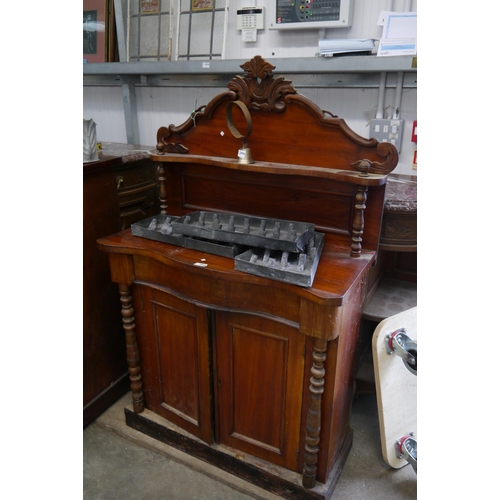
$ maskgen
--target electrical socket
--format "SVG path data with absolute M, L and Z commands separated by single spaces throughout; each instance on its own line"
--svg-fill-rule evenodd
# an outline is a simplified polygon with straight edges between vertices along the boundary
M 370 137 L 376 139 L 380 142 L 389 142 L 393 144 L 400 154 L 403 126 L 403 120 L 395 119 L 372 119 L 370 122 Z

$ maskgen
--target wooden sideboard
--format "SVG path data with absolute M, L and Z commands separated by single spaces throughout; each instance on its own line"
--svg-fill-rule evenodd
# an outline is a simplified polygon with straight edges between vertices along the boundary
M 100 161 L 83 164 L 83 426 L 87 425 L 128 390 L 126 354 L 122 339 L 123 333 L 121 326 L 121 309 L 116 300 L 118 290 L 117 285 L 109 280 L 109 260 L 98 250 L 97 239 L 120 229 L 120 218 L 114 169 L 123 163 L 120 157 L 100 155 Z
M 87 425 L 104 411 L 129 389 L 128 373 L 121 320 L 120 306 L 116 301 L 117 285 L 109 281 L 109 260 L 98 250 L 97 239 L 111 233 L 128 228 L 132 223 L 158 212 L 158 193 L 156 169 L 148 153 L 153 147 L 112 143 L 104 143 L 97 162 L 83 163 L 83 246 L 84 254 L 83 311 L 84 315 L 83 336 L 83 426 Z
M 241 66 L 245 74 L 230 81 L 226 90 L 201 107 L 183 125 L 159 128 L 157 150 L 150 157 L 158 164 L 160 213 L 177 217 L 197 210 L 238 213 L 313 223 L 325 236 L 323 249 L 312 287 L 304 287 L 235 270 L 234 259 L 135 236 L 128 229 L 98 240 L 99 246 L 109 257 L 112 282 L 118 283 L 132 394 L 131 404 L 125 408 L 126 424 L 286 498 L 330 498 L 352 444 L 350 415 L 359 327 L 369 271 L 376 259 L 380 237 L 386 179 L 399 160 L 395 147 L 358 136 L 339 118 L 318 108 L 282 77 L 273 77 L 273 66 L 258 56 Z M 246 132 L 254 163 L 239 161 L 243 141 L 229 128 L 230 103 L 236 103 L 251 116 L 251 136 L 248 117 L 233 110 L 233 127 Z

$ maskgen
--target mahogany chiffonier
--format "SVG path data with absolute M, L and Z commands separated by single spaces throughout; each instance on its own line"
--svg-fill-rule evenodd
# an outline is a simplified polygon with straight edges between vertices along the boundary
M 386 178 L 399 161 L 394 146 L 356 135 L 342 119 L 322 110 L 295 89 L 290 81 L 273 75 L 274 66 L 257 56 L 241 66 L 244 73 L 228 82 L 228 89 L 197 110 L 181 126 L 160 127 L 157 137 L 157 150 L 150 155 L 157 164 L 160 187 L 160 213 L 178 217 L 197 211 L 245 214 L 310 223 L 324 235 L 324 244 L 312 286 L 303 286 L 235 270 L 235 259 L 136 236 L 129 229 L 98 240 L 100 248 L 109 254 L 112 281 L 119 284 L 133 402 L 125 409 L 127 424 L 286 498 L 329 498 L 351 447 L 350 409 L 353 392 L 355 353 L 368 272 L 376 259 L 380 236 Z M 241 161 L 247 153 L 254 161 Z

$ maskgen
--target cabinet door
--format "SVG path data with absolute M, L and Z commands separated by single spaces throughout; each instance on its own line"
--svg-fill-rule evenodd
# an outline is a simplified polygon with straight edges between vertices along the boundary
M 298 461 L 300 436 L 304 359 L 305 338 L 296 328 L 264 318 L 240 313 L 215 312 L 215 332 L 216 376 L 217 435 L 220 443 L 293 470 L 301 471 Z
M 164 291 L 141 285 L 135 285 L 133 294 L 137 322 L 136 327 L 146 407 L 178 426 L 208 443 L 212 442 L 211 379 L 210 377 L 209 326 L 207 310 L 180 299 Z

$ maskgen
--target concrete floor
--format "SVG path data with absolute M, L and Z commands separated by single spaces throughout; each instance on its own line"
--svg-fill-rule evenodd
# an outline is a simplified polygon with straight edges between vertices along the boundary
M 202 461 L 181 452 L 126 426 L 122 409 L 132 401 L 128 393 L 83 431 L 83 499 L 88 500 L 215 500 L 277 500 L 281 498 Z M 384 462 L 381 449 L 376 397 L 375 393 L 359 393 L 353 403 L 351 424 L 354 431 L 353 447 L 331 498 L 342 500 L 415 500 L 417 496 L 417 475 L 409 464 L 398 470 L 393 469 Z

